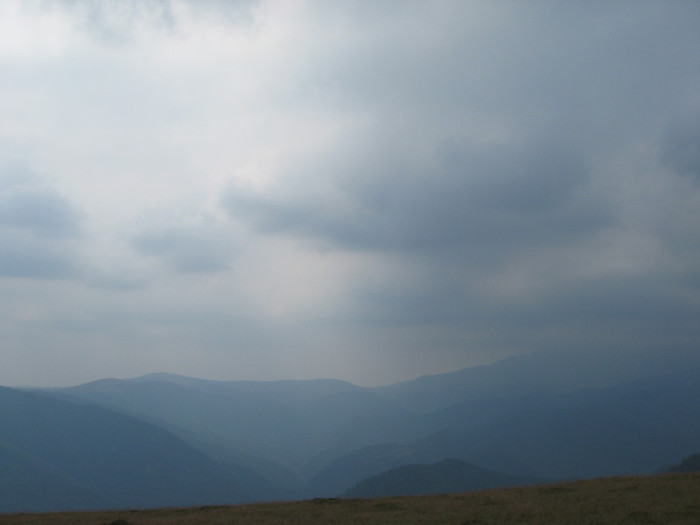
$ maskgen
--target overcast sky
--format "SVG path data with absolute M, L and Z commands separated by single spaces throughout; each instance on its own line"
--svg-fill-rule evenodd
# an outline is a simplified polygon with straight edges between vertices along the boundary
M 0 3 L 0 385 L 69 385 L 106 377 L 132 377 L 158 370 L 215 379 L 338 378 L 372 386 L 483 363 L 535 350 L 700 352 L 700 2 L 689 1 L 544 2 L 390 1 L 4 1 Z

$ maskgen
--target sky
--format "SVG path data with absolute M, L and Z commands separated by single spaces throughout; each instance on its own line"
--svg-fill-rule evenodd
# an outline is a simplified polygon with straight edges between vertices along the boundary
M 0 385 L 67 386 L 107 377 L 133 377 L 158 371 L 215 379 L 269 380 L 332 377 L 363 385 L 377 385 L 496 361 L 506 356 L 537 351 L 700 353 L 700 3 L 688 0 L 595 2 L 521 1 L 361 1 L 8 0 L 0 3 Z

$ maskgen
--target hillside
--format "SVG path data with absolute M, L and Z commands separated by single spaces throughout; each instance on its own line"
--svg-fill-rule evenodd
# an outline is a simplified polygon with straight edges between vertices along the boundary
M 31 456 L 4 443 L 0 443 L 0 508 L 0 512 L 16 512 L 24 510 L 43 512 L 61 509 L 78 509 L 97 508 L 108 505 L 109 501 L 102 496 L 92 492 L 88 486 L 72 479 L 59 470 Z
M 669 470 L 669 472 L 674 473 L 681 473 L 696 472 L 700 471 L 700 452 L 684 459 L 683 461 L 676 465 L 672 466 Z
M 541 479 L 512 476 L 495 472 L 455 459 L 446 459 L 437 463 L 431 464 L 419 464 L 403 465 L 364 480 L 360 482 L 345 492 L 342 496 L 351 498 L 364 497 L 380 497 L 410 495 L 445 494 L 515 486 L 542 483 Z
M 220 454 L 222 459 L 246 462 L 253 468 L 265 463 L 267 468 L 284 477 L 284 469 L 297 469 L 324 448 L 328 433 L 359 418 L 387 418 L 403 411 L 370 391 L 342 381 L 328 380 L 258 382 L 246 381 L 208 381 L 165 374 L 152 375 L 128 380 L 102 380 L 71 388 L 55 390 L 54 395 L 95 403 L 163 425 L 185 438 L 194 434 L 207 452 Z
M 252 481 L 240 490 L 259 501 L 338 496 L 364 479 L 403 465 L 433 463 L 452 458 L 507 475 L 559 479 L 574 479 L 652 473 L 696 452 L 700 437 L 700 368 L 685 366 L 671 370 L 657 366 L 656 374 L 649 371 L 656 363 L 633 363 L 626 369 L 618 355 L 607 372 L 595 380 L 592 373 L 607 366 L 605 362 L 591 363 L 596 357 L 552 360 L 545 353 L 511 358 L 493 364 L 419 379 L 381 388 L 366 388 L 335 380 L 285 381 L 212 381 L 158 373 L 132 379 L 106 379 L 70 388 L 41 391 L 63 402 L 98 405 L 112 413 L 118 412 L 175 436 L 224 470 L 232 463 Z M 585 371 L 567 388 L 565 378 L 576 374 L 579 368 Z
M 308 484 L 317 494 L 328 496 L 338 494 L 363 479 L 401 465 L 412 463 L 433 463 L 449 457 L 461 459 L 488 469 L 509 474 L 567 479 L 656 472 L 661 465 L 671 464 L 695 451 L 700 438 L 700 373 L 695 369 L 672 374 L 624 383 L 607 388 L 587 389 L 569 393 L 543 393 L 519 396 L 486 397 L 458 403 L 431 413 L 392 420 L 370 419 L 355 422 L 337 433 L 329 447 L 342 452 L 319 468 Z
M 541 525 L 587 525 L 592 523 L 694 525 L 700 522 L 700 505 L 697 497 L 700 492 L 700 474 L 681 474 L 638 477 L 612 478 L 448 495 L 401 497 L 378 499 L 316 499 L 297 502 L 190 508 L 54 514 L 20 514 L 0 516 L 0 525 L 102 525 L 119 523 L 123 525 L 209 525 L 213 523 L 235 523 L 239 525 L 276 525 L 280 523 L 293 523 L 309 525 L 354 525 L 358 523 L 370 525 L 415 525 L 429 523 L 449 525 L 504 525 L 529 523 Z
M 161 428 L 143 421 L 93 406 L 81 405 L 8 388 L 0 389 L 0 512 L 101 508 L 146 507 L 245 502 L 280 492 L 251 471 L 216 462 Z
M 603 347 L 585 352 L 547 351 L 511 356 L 491 364 L 467 368 L 443 374 L 421 376 L 415 379 L 377 388 L 373 390 L 410 410 L 428 413 L 462 402 L 488 398 L 513 398 L 536 394 L 564 394 L 592 388 L 605 389 L 651 377 L 661 377 L 691 371 L 697 376 L 697 371 L 700 366 L 700 356 L 695 351 L 676 355 L 674 359 L 665 359 L 663 354 L 646 354 L 638 349 L 613 353 Z

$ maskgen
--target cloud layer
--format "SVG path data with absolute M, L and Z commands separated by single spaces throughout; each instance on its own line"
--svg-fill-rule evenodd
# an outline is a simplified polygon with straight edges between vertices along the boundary
M 690 3 L 627 2 L 568 5 L 555 2 L 328 3 L 322 2 L 5 2 L 0 9 L 0 107 L 5 116 L 0 123 L 0 338 L 7 367 L 0 374 L 0 384 L 67 384 L 107 376 L 130 376 L 157 370 L 218 378 L 338 377 L 364 384 L 375 384 L 491 361 L 506 355 L 541 349 L 682 352 L 698 348 L 700 308 L 700 8 Z

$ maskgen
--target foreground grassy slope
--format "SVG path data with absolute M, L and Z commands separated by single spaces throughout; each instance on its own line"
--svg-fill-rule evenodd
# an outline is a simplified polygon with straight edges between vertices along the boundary
M 451 495 L 373 499 L 321 499 L 288 503 L 272 503 L 222 507 L 207 507 L 137 511 L 0 515 L 0 525 L 42 525 L 46 524 L 99 525 L 119 524 L 150 525 L 198 525 L 235 524 L 239 525 L 306 524 L 415 524 L 435 523 L 460 525 L 471 524 L 507 524 L 511 523 L 572 524 L 614 523 L 623 524 L 700 524 L 700 473 L 638 477 L 621 477 Z

